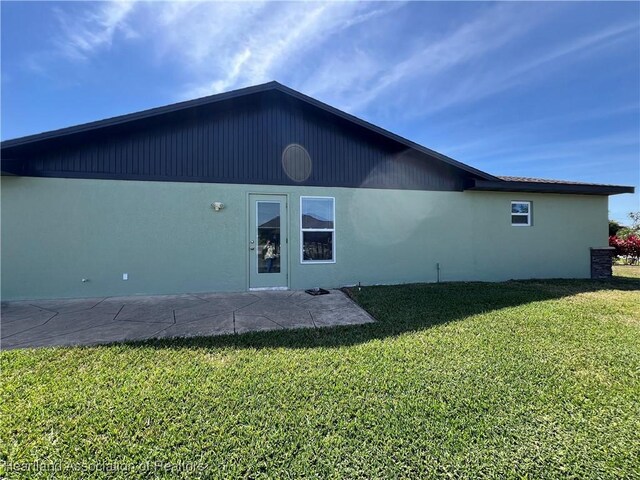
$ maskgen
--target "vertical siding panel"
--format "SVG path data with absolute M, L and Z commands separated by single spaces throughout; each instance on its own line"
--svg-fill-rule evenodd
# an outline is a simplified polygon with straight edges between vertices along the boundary
M 186 130 L 183 123 L 177 131 L 177 137 L 178 155 L 176 161 L 177 174 L 180 179 L 183 179 L 185 172 L 185 163 L 187 160 L 188 155 L 187 146 Z
M 171 145 L 170 151 L 171 153 L 170 159 L 171 173 L 172 176 L 178 176 L 178 164 L 180 160 L 179 147 L 179 129 L 174 126 L 171 129 L 170 137 Z
M 180 178 L 183 176 L 182 171 L 184 163 L 184 129 L 180 125 L 175 131 L 175 137 L 176 141 L 175 145 L 176 151 L 175 157 L 173 160 L 174 162 L 176 175 Z
M 231 119 L 227 112 L 225 116 L 223 129 L 221 137 L 221 147 L 223 150 L 223 156 L 222 160 L 224 165 L 224 179 L 230 180 L 232 177 L 233 147 L 229 144 L 230 140 Z
M 195 155 L 196 145 L 196 137 L 195 135 L 196 123 L 191 120 L 187 125 L 185 134 L 186 142 L 186 146 L 187 158 L 183 165 L 184 165 L 184 175 L 187 177 L 191 177 L 193 170 L 193 164 Z
M 148 166 L 150 174 L 154 177 L 157 177 L 159 172 L 158 173 L 157 152 L 156 143 L 149 132 L 145 136 L 145 149 L 147 153 L 146 157 L 147 157 Z
M 189 160 L 189 141 L 188 136 L 191 129 L 185 126 L 184 127 L 184 120 L 182 124 L 178 132 L 179 132 L 179 157 L 177 161 L 178 175 L 182 180 L 186 176 L 187 168 L 187 164 Z
M 189 176 L 192 177 L 196 177 L 198 174 L 200 158 L 200 143 L 201 139 L 200 130 L 200 121 L 199 116 L 192 129 L 192 133 L 193 143 L 191 150 L 192 155 L 191 158 Z
M 167 153 L 168 154 L 167 158 L 167 162 L 168 172 L 169 176 L 175 177 L 176 173 L 175 162 L 175 129 L 172 127 L 170 127 L 167 133 L 168 148 Z
M 109 163 L 116 166 L 116 171 L 123 172 L 124 170 L 124 165 L 122 159 L 116 155 L 114 142 L 107 141 L 103 143 L 103 147 L 106 151 L 109 159 Z
M 281 143 L 279 147 L 281 154 L 284 149 L 290 143 L 291 137 L 291 112 L 290 108 L 282 109 L 282 134 L 283 134 Z M 272 180 L 275 181 L 277 180 L 277 175 L 272 163 L 271 168 Z
M 139 140 L 139 144 L 142 151 L 141 157 L 143 160 L 143 168 L 141 173 L 146 176 L 154 176 L 155 172 L 152 164 L 153 160 L 149 138 L 149 134 L 147 130 L 142 132 Z
M 247 117 L 244 109 L 239 109 L 238 116 L 238 127 L 239 129 L 237 133 L 238 143 L 238 162 L 237 179 L 246 179 L 246 174 L 244 166 L 246 161 L 246 157 L 247 129 Z
M 194 144 L 192 151 L 193 153 L 193 159 L 192 159 L 190 175 L 192 177 L 199 177 L 201 158 L 202 143 L 202 139 L 201 128 L 202 128 L 200 116 L 199 115 L 197 121 L 193 128 Z
M 270 144 L 270 134 L 268 122 L 270 108 L 268 102 L 265 102 L 258 113 L 258 120 L 261 130 L 261 139 L 257 154 L 256 177 L 256 181 L 262 177 L 262 165 L 271 153 Z
M 228 171 L 228 177 L 231 181 L 235 181 L 235 166 L 237 150 L 234 134 L 236 129 L 235 116 L 230 113 L 227 117 L 225 136 L 223 143 L 227 152 L 226 158 L 228 163 L 227 167 Z
M 328 136 L 327 142 L 329 143 L 329 157 L 327 160 L 327 165 L 331 174 L 330 174 L 334 182 L 336 181 L 335 173 L 336 171 L 336 166 L 335 161 L 336 157 L 336 153 L 338 149 L 336 144 L 338 140 L 338 136 L 335 134 L 335 130 Z M 334 127 L 331 127 L 333 131 Z
M 170 177 L 170 132 L 168 128 L 165 128 L 163 132 L 162 139 L 162 156 L 163 160 L 162 169 L 163 176 Z
M 201 161 L 201 176 L 206 179 L 209 175 L 208 159 L 209 157 L 209 130 L 210 124 L 208 115 L 204 120 L 202 133 L 203 137 L 203 149 Z
M 114 153 L 117 158 L 122 158 L 123 167 L 123 171 L 127 176 L 130 172 L 129 158 L 127 156 L 125 151 L 123 151 L 122 146 L 125 140 L 123 138 L 118 142 L 113 142 Z
M 129 169 L 129 173 L 133 174 L 137 173 L 137 159 L 135 155 L 136 152 L 135 147 L 135 139 L 133 135 L 129 135 L 126 140 L 122 145 L 121 143 L 121 148 L 124 152 L 128 159 Z
M 245 138 L 245 142 L 243 148 L 244 156 L 242 164 L 243 166 L 243 177 L 246 178 L 253 179 L 251 171 L 251 163 L 252 159 L 251 154 L 252 149 L 251 146 L 255 141 L 255 130 L 253 127 L 251 110 L 247 108 L 244 114 Z
M 164 176 L 165 147 L 165 130 L 161 128 L 158 135 L 153 140 L 156 146 L 155 159 L 157 163 L 157 167 L 156 171 L 158 176 Z
M 215 160 L 214 168 L 219 178 L 225 179 L 225 173 L 223 157 L 223 153 L 221 143 L 222 136 L 224 129 L 224 118 L 219 117 L 215 121 L 214 136 L 216 157 Z
M 135 139 L 132 135 L 128 135 L 125 141 L 120 146 L 123 153 L 127 158 L 128 165 L 130 174 L 135 174 L 137 171 L 137 167 L 136 148 Z
M 134 135 L 136 136 L 132 138 L 133 146 L 132 152 L 135 166 L 134 170 L 136 174 L 148 176 L 149 172 L 146 155 L 148 153 L 148 149 L 145 148 L 144 137 L 144 133 Z
M 209 126 L 208 117 L 204 116 L 202 120 L 201 127 L 201 151 L 200 158 L 199 175 L 202 179 L 207 176 L 207 167 L 206 160 L 208 156 L 208 149 L 209 143 L 208 130 Z
M 229 117 L 225 111 L 225 115 L 221 122 L 221 130 L 219 134 L 219 146 L 221 155 L 220 160 L 223 173 L 223 176 L 227 181 L 230 177 L 230 164 L 231 162 L 230 157 L 232 149 L 230 149 L 228 143 Z
M 219 160 L 221 169 L 223 173 L 222 177 L 226 180 L 228 180 L 230 175 L 230 161 L 229 159 L 230 151 L 229 147 L 227 143 L 228 121 L 228 116 L 225 111 L 224 117 L 220 120 L 220 130 L 218 134 L 220 156 Z
M 280 109 L 279 105 L 275 104 L 274 107 L 273 118 L 274 116 L 274 121 L 273 125 L 275 129 L 274 134 L 274 141 L 273 150 L 274 156 L 281 150 L 282 138 L 282 118 Z M 267 162 L 265 162 L 264 168 L 265 170 L 263 178 L 269 182 L 272 180 L 271 175 L 271 170 L 270 165 L 274 158 L 269 158 Z
M 224 178 L 222 160 L 222 153 L 220 143 L 220 137 L 222 129 L 222 121 L 219 117 L 215 117 L 212 129 L 214 144 L 214 155 L 213 162 L 212 166 L 215 173 L 216 178 Z
M 186 129 L 182 126 L 178 129 L 177 136 L 178 155 L 176 159 L 177 176 L 182 180 L 185 175 L 185 164 L 188 155 L 187 148 Z
M 105 173 L 116 172 L 116 164 L 112 160 L 109 155 L 108 150 L 102 142 L 99 142 L 97 145 L 102 167 L 101 171 Z
M 334 172 L 338 172 L 339 167 L 342 163 L 341 153 L 343 150 L 343 143 L 341 138 L 335 131 L 332 140 L 332 168 Z M 342 184 L 341 179 L 338 179 L 338 184 Z
M 165 160 L 164 173 L 167 177 L 171 177 L 172 173 L 171 157 L 172 153 L 171 138 L 171 130 L 168 126 L 164 134 L 165 149 L 164 154 Z
M 241 143 L 240 136 L 240 116 L 234 113 L 233 118 L 233 127 L 230 133 L 232 139 L 232 144 L 234 147 L 234 160 L 232 165 L 232 169 L 234 182 L 238 182 L 240 180 L 239 169 L 239 165 L 241 160 L 240 155 L 240 147 Z
M 139 144 L 142 151 L 141 157 L 143 160 L 143 175 L 152 177 L 155 176 L 155 170 L 154 172 L 152 145 L 150 144 L 149 133 L 146 129 L 141 134 L 139 140 Z
M 265 144 L 266 148 L 260 161 L 259 168 L 259 177 L 263 179 L 266 175 L 265 168 L 265 163 L 273 156 L 275 139 L 274 110 L 273 104 L 270 100 L 267 104 L 269 106 L 263 121 L 263 126 L 265 130 Z
M 231 175 L 234 182 L 240 182 L 240 177 L 239 173 L 240 171 L 239 167 L 242 160 L 240 157 L 240 146 L 241 138 L 240 136 L 242 132 L 240 132 L 240 117 L 236 112 L 232 112 L 232 127 L 228 134 L 231 136 L 231 144 L 233 147 L 233 160 L 231 163 Z
M 256 156 L 255 154 L 257 145 L 260 140 L 260 134 L 254 108 L 252 107 L 248 109 L 249 128 L 250 138 L 247 146 L 248 150 L 246 163 L 247 175 L 253 183 L 256 178 Z
M 257 181 L 258 180 L 257 173 L 257 167 L 259 160 L 259 152 L 262 139 L 262 133 L 259 122 L 259 112 L 256 108 L 252 108 L 252 120 L 253 138 L 251 154 L 251 160 L 250 160 L 252 180 Z
M 320 147 L 320 143 L 322 140 L 322 131 L 319 129 L 314 127 L 312 128 L 313 136 L 313 153 L 309 152 L 311 156 L 312 162 L 312 177 L 315 183 L 321 178 L 322 170 L 320 173 L 317 169 L 320 168 L 320 164 L 318 163 L 319 157 L 318 155 L 321 150 Z M 326 173 L 326 168 L 322 167 Z
M 90 163 L 90 171 L 95 174 L 98 170 L 97 159 L 97 153 L 95 145 L 92 144 L 88 146 L 87 151 L 87 156 Z
M 124 157 L 118 154 L 116 142 L 107 141 L 108 149 L 109 149 L 109 153 L 118 164 L 119 166 L 119 171 L 126 172 L 127 165 Z
M 246 134 L 247 141 L 245 147 L 245 159 L 244 161 L 245 177 L 252 181 L 255 179 L 254 171 L 254 165 L 255 163 L 253 154 L 255 147 L 255 145 L 258 140 L 256 129 L 254 122 L 253 108 L 248 106 L 246 112 L 247 136 Z
M 224 168 L 222 160 L 221 148 L 220 143 L 220 138 L 223 127 L 223 123 L 221 118 L 217 117 L 214 121 L 213 131 L 214 145 L 214 158 L 213 171 L 215 172 L 216 178 L 224 178 Z
M 211 175 L 217 178 L 222 178 L 222 168 L 220 164 L 220 154 L 218 149 L 218 145 L 220 132 L 220 120 L 217 116 L 211 119 L 211 158 L 208 160 L 211 162 L 210 166 L 211 170 Z
M 183 149 L 186 158 L 183 158 L 181 162 L 182 170 L 182 177 L 188 177 L 191 169 L 191 165 L 193 154 L 193 140 L 192 142 L 194 126 L 193 124 L 187 124 L 183 131 Z
M 221 147 L 223 151 L 223 155 L 222 159 L 224 166 L 224 179 L 230 180 L 232 177 L 233 147 L 229 144 L 230 140 L 231 118 L 227 111 L 224 118 L 224 124 L 221 137 Z
M 124 167 L 123 169 L 126 174 L 129 175 L 131 170 L 130 167 L 130 158 L 126 155 L 126 151 L 121 147 L 126 140 L 122 138 L 119 142 L 114 142 L 114 153 L 117 157 L 122 158 Z
M 142 133 L 136 135 L 133 140 L 135 146 L 133 152 L 134 156 L 134 160 L 136 164 L 136 173 L 147 176 L 150 174 L 149 172 L 147 160 L 148 149 L 146 147 L 144 141 L 144 133 L 140 132 Z
M 72 170 L 77 171 L 82 171 L 82 167 L 80 159 L 80 152 L 76 150 L 72 152 L 73 157 Z
M 202 174 L 204 178 L 209 178 L 210 176 L 211 147 L 211 122 L 209 117 L 207 117 L 203 134 L 205 135 L 205 147 L 203 155 L 203 170 Z

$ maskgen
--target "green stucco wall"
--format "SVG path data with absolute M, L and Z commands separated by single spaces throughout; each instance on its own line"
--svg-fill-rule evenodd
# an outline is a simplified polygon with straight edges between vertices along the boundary
M 13 177 L 2 177 L 1 205 L 2 249 L 2 299 L 17 299 L 222 291 L 243 291 L 248 288 L 247 207 L 249 193 L 283 193 L 289 195 L 289 283 L 291 288 L 332 287 L 353 284 L 382 284 L 436 281 L 436 263 L 440 263 L 441 281 L 470 280 L 500 281 L 513 278 L 588 277 L 590 273 L 590 248 L 607 245 L 607 197 L 595 196 L 469 192 L 447 192 L 308 187 L 297 187 Z M 336 198 L 336 264 L 299 264 L 299 195 L 324 195 Z M 512 227 L 510 221 L 510 201 L 527 199 L 533 202 L 533 227 Z M 210 206 L 213 201 L 224 202 L 225 209 L 216 213 Z M 126 271 L 130 280 L 121 280 Z

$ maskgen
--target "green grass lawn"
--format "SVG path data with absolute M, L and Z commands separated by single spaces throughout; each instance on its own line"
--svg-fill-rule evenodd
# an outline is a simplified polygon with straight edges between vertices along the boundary
M 613 267 L 613 272 L 614 276 L 621 277 L 636 278 L 640 278 L 640 266 L 636 265 L 632 266 L 626 265 L 617 265 Z
M 529 281 L 494 284 L 470 283 L 369 287 L 352 293 L 378 320 L 375 324 L 319 330 L 303 330 L 83 348 L 65 348 L 10 351 L 1 353 L 2 381 L 0 393 L 0 460 L 14 465 L 38 462 L 58 468 L 57 478 L 134 478 L 146 476 L 198 478 L 261 477 L 382 478 L 640 478 L 640 280 L 618 277 L 610 282 L 572 281 Z M 6 472 L 9 478 L 50 478 L 51 472 Z

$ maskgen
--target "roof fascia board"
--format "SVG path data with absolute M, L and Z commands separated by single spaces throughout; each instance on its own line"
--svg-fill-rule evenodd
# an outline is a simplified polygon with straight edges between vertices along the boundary
M 464 189 L 468 191 L 489 191 L 512 192 L 543 193 L 577 194 L 598 195 L 613 195 L 625 193 L 635 193 L 635 188 L 631 186 L 601 185 L 590 185 L 568 184 L 525 182 L 515 182 L 507 181 L 495 182 L 491 181 L 475 180 L 474 186 Z

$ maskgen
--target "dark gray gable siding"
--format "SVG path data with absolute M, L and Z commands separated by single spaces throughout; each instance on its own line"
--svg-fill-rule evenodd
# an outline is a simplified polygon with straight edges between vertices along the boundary
M 278 91 L 266 91 L 223 102 L 171 113 L 153 118 L 15 147 L 3 148 L 3 159 L 16 160 L 23 166 L 19 174 L 30 176 L 225 183 L 392 188 L 460 191 L 472 181 L 471 174 L 329 113 L 305 104 Z M 282 167 L 282 153 L 289 144 L 301 144 L 311 156 L 312 170 L 308 179 L 298 183 L 289 178 Z

